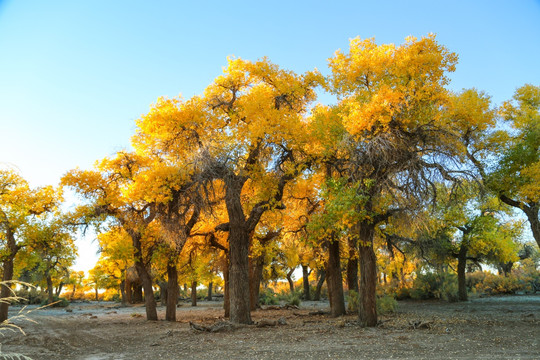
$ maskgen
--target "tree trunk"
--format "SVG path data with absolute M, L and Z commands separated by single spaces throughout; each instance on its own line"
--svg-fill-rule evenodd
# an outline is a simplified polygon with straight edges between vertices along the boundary
M 176 321 L 176 308 L 178 297 L 179 292 L 178 279 L 178 272 L 176 267 L 176 263 L 168 263 L 167 268 L 167 287 L 166 310 L 166 321 Z
M 124 307 L 128 302 L 125 287 L 125 279 L 124 279 L 122 281 L 121 279 L 120 287 L 121 299 L 121 303 Z M 72 297 L 73 299 L 73 296 Z
M 522 210 L 526 213 L 530 225 L 533 236 L 537 243 L 540 249 L 540 225 L 539 212 L 540 204 L 539 204 L 534 203 L 536 204 L 534 204 L 528 208 Z
M 289 284 L 290 292 L 292 295 L 294 292 L 294 282 L 292 278 L 292 275 L 294 271 L 294 268 L 291 268 L 288 273 L 287 272 L 286 277 L 287 279 Z
M 6 298 L 12 296 L 10 284 L 5 283 L 12 280 L 13 276 L 13 259 L 10 255 L 10 257 L 6 259 L 3 263 L 3 275 L 2 280 L 5 284 L 0 285 L 0 298 Z M 0 302 L 0 323 L 1 323 L 8 319 L 8 315 L 9 303 L 7 302 Z
M 192 281 L 191 288 L 191 306 L 197 306 L 197 281 Z
M 322 287 L 324 283 L 326 277 L 326 273 L 324 269 L 318 269 L 319 280 L 318 280 L 314 295 L 313 300 L 316 301 L 320 301 L 320 298 Z
M 61 282 L 60 283 L 56 289 L 55 294 L 58 297 L 60 297 L 61 292 L 63 288 L 64 284 L 65 283 Z
M 349 291 L 355 291 L 358 295 L 358 268 L 359 266 L 357 250 L 356 251 L 357 245 L 352 235 L 349 239 L 349 256 L 347 264 L 347 286 Z
M 331 316 L 336 317 L 346 314 L 344 295 L 343 290 L 343 285 L 340 262 L 340 244 L 338 240 L 333 239 L 328 245 L 329 258 L 326 271 L 327 275 L 327 282 L 330 304 Z
M 142 303 L 144 302 L 143 295 L 143 289 L 142 285 L 137 284 L 133 284 L 132 287 L 132 302 L 133 304 Z
M 13 281 L 14 266 L 13 262 L 19 248 L 16 244 L 15 235 L 11 228 L 7 225 L 6 238 L 6 247 L 3 251 L 9 250 L 9 253 L 5 254 L 4 253 L 5 259 L 3 262 L 3 272 L 2 279 L 3 283 L 0 287 L 0 298 L 3 299 L 12 296 L 11 286 L 8 282 Z M 8 319 L 9 303 L 1 301 L 0 304 L 0 323 L 1 323 Z
M 309 275 L 309 270 L 307 265 L 301 265 L 302 267 L 303 287 L 303 299 L 307 301 L 311 300 L 310 292 Z
M 210 282 L 208 286 L 207 300 L 208 301 L 212 301 L 212 297 L 213 293 L 212 295 L 213 287 L 213 282 Z
M 250 271 L 250 300 L 251 310 L 255 310 L 260 306 L 259 301 L 260 286 L 262 278 L 262 274 L 264 267 L 264 259 L 266 255 L 264 251 L 260 255 L 255 258 L 251 258 Z
M 156 304 L 153 291 L 152 282 L 150 275 L 144 265 L 136 260 L 135 266 L 140 279 L 141 279 L 143 285 L 144 295 L 146 314 L 147 320 L 156 321 L 158 320 Z
M 47 303 L 51 305 L 54 301 L 53 284 L 51 276 L 48 273 L 46 276 L 47 287 L 48 299 Z M 96 291 L 96 301 L 97 299 L 97 289 Z
M 97 285 L 95 287 L 95 301 L 98 301 L 99 303 L 99 291 L 98 293 L 99 289 Z
M 226 179 L 226 190 L 225 199 L 229 221 L 229 285 L 230 307 L 230 322 L 240 324 L 252 324 L 251 316 L 249 280 L 249 242 L 250 238 L 240 197 L 242 188 L 245 181 L 237 177 Z
M 377 275 L 376 266 L 376 257 L 373 249 L 374 225 L 370 223 L 361 223 L 359 230 L 359 251 L 360 273 L 359 300 L 359 320 L 361 326 L 373 327 L 377 325 L 376 294 Z
M 468 301 L 467 294 L 466 281 L 465 274 L 467 259 L 467 254 L 468 248 L 466 244 L 462 242 L 458 255 L 458 265 L 457 269 L 458 281 L 458 297 L 460 301 Z
M 223 271 L 224 283 L 224 317 L 229 318 L 230 318 L 230 307 L 229 276 L 229 264 L 228 255 L 226 255 L 224 259 L 224 267 Z
M 167 296 L 168 298 L 167 292 L 168 294 L 167 287 L 167 282 L 161 281 L 158 282 L 160 297 L 160 305 L 162 306 L 166 306 L 167 304 Z

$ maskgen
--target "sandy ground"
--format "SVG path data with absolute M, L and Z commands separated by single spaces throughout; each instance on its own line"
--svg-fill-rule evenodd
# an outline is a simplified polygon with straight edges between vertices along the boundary
M 216 333 L 196 331 L 190 327 L 189 321 L 209 326 L 223 320 L 222 304 L 214 302 L 202 302 L 195 309 L 187 304 L 178 308 L 177 322 L 145 321 L 143 306 L 121 307 L 113 303 L 74 303 L 67 309 L 48 309 L 34 311 L 27 315 L 32 321 L 14 320 L 26 333 L 3 331 L 0 359 L 6 358 L 6 354 L 20 353 L 33 359 L 82 359 L 93 360 L 116 359 L 540 359 L 540 295 L 482 298 L 463 303 L 425 302 L 400 301 L 398 313 L 381 317 L 380 325 L 375 328 L 359 328 L 355 314 L 333 319 L 325 315 L 308 315 L 316 310 L 328 310 L 328 304 L 323 302 L 304 302 L 299 309 L 277 310 L 259 310 L 251 313 L 255 322 L 285 318 L 286 324 L 266 327 L 244 326 Z M 11 312 L 13 317 L 22 308 L 14 306 Z M 163 319 L 165 309 L 160 306 L 158 315 Z

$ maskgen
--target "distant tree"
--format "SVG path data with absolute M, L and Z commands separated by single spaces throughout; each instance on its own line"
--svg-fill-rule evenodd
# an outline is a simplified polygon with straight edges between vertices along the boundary
M 12 295 L 9 283 L 13 280 L 14 270 L 14 261 L 20 249 L 26 246 L 26 238 L 21 234 L 32 220 L 48 212 L 54 211 L 59 203 L 62 195 L 51 187 L 47 187 L 32 189 L 24 179 L 12 171 L 0 170 L 0 260 L 2 264 L 2 278 L 3 284 L 0 291 L 0 298 L 10 297 Z M 9 303 L 2 301 L 0 304 L 0 322 L 5 321 L 8 317 L 8 313 Z

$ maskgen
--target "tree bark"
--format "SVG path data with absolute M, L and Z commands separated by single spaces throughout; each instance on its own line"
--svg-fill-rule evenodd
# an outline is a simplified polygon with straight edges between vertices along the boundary
M 176 263 L 168 263 L 167 268 L 167 287 L 166 310 L 166 321 L 176 321 L 176 308 L 179 291 L 178 280 L 178 274 L 176 266 Z
M 224 317 L 229 318 L 230 318 L 230 302 L 229 281 L 229 264 L 228 257 L 227 253 L 224 259 L 224 266 L 223 270 L 224 284 Z
M 292 275 L 294 271 L 294 268 L 291 268 L 288 273 L 287 272 L 286 277 L 287 279 L 289 284 L 290 292 L 292 295 L 294 292 L 294 282 L 292 278 Z
M 301 264 L 302 268 L 303 286 L 303 299 L 307 301 L 311 300 L 310 292 L 309 275 L 309 269 L 307 265 L 306 265 Z
M 373 327 L 377 325 L 376 294 L 377 275 L 376 266 L 376 258 L 373 247 L 374 230 L 375 226 L 371 223 L 364 222 L 360 224 L 359 233 L 359 259 L 360 265 L 359 308 L 359 317 L 360 325 L 366 327 Z
M 249 281 L 249 242 L 250 238 L 248 228 L 242 206 L 241 199 L 241 192 L 245 179 L 240 177 L 231 175 L 226 181 L 226 188 L 225 201 L 229 218 L 229 283 L 230 309 L 230 322 L 240 324 L 252 324 L 251 315 Z
M 329 258 L 326 271 L 327 275 L 327 282 L 330 304 L 331 316 L 336 317 L 346 314 L 345 302 L 344 298 L 340 259 L 340 245 L 339 240 L 333 239 L 331 240 L 328 245 Z
M 250 270 L 250 300 L 251 310 L 255 310 L 260 306 L 259 301 L 260 286 L 262 278 L 262 274 L 264 266 L 264 259 L 266 255 L 264 250 L 261 255 L 251 259 Z
M 358 295 L 358 268 L 359 266 L 357 248 L 357 243 L 354 236 L 349 236 L 349 256 L 347 264 L 347 286 L 349 291 L 355 291 Z
M 320 298 L 322 287 L 324 284 L 325 279 L 326 277 L 326 273 L 324 269 L 318 269 L 318 273 L 319 279 L 317 283 L 313 299 L 315 301 L 320 301 Z
M 191 286 L 191 306 L 197 306 L 197 281 L 192 281 Z
M 208 301 L 212 301 L 212 297 L 213 293 L 212 295 L 213 287 L 213 282 L 210 282 L 208 286 L 207 300 Z
M 46 276 L 47 287 L 48 299 L 47 303 L 51 305 L 54 301 L 53 284 L 51 276 L 48 273 Z M 96 301 L 98 300 L 97 297 L 97 290 L 96 293 Z
M 144 295 L 146 314 L 147 320 L 156 321 L 158 320 L 157 311 L 157 307 L 153 292 L 152 281 L 151 277 L 146 268 L 142 263 L 136 261 L 135 266 L 140 279 L 141 279 L 143 285 Z
M 462 242 L 458 255 L 458 264 L 457 268 L 458 282 L 458 299 L 461 301 L 467 301 L 468 299 L 467 295 L 466 280 L 465 274 L 467 259 L 467 254 L 468 248 L 466 244 Z
M 4 250 L 9 250 L 9 254 L 5 254 L 6 258 L 3 262 L 3 272 L 2 279 L 3 283 L 0 287 L 0 298 L 4 299 L 5 298 L 12 296 L 11 286 L 8 282 L 13 281 L 14 267 L 13 261 L 19 249 L 19 248 L 16 244 L 15 235 L 13 230 L 7 225 L 6 234 L 6 248 L 8 248 Z M 1 323 L 8 319 L 9 302 L 0 302 L 0 323 Z
M 120 286 L 121 300 L 121 304 L 124 306 L 128 303 L 126 294 L 125 285 L 125 279 L 121 280 Z M 73 294 L 72 297 L 73 299 Z
M 3 263 L 3 275 L 2 280 L 5 284 L 0 285 L 0 297 L 3 299 L 12 296 L 10 284 L 5 283 L 12 280 L 13 276 L 13 257 L 9 256 Z M 5 302 L 0 302 L 0 323 L 1 323 L 8 319 L 9 303 Z

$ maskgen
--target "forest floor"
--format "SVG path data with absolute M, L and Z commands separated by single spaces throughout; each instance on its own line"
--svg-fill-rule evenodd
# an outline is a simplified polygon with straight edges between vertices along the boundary
M 241 326 L 233 328 L 225 326 L 218 332 L 197 331 L 190 326 L 190 322 L 209 327 L 223 320 L 222 302 L 200 302 L 196 308 L 186 304 L 178 308 L 177 322 L 146 321 L 144 306 L 121 307 L 113 303 L 73 303 L 67 308 L 49 308 L 31 312 L 26 316 L 33 321 L 18 319 L 13 320 L 26 334 L 2 330 L 0 359 L 8 358 L 7 354 L 19 353 L 33 359 L 85 359 L 90 360 L 123 359 L 370 359 L 540 359 L 540 295 L 479 298 L 461 303 L 449 303 L 434 301 L 401 301 L 397 313 L 380 317 L 380 324 L 375 328 L 360 328 L 354 314 L 337 318 L 312 314 L 319 310 L 328 311 L 328 302 L 303 302 L 299 309 L 271 309 L 254 311 L 251 318 L 260 325 Z M 11 306 L 10 316 L 15 316 L 21 307 Z M 158 307 L 159 318 L 164 318 L 164 307 Z M 271 326 L 261 327 L 263 323 Z

